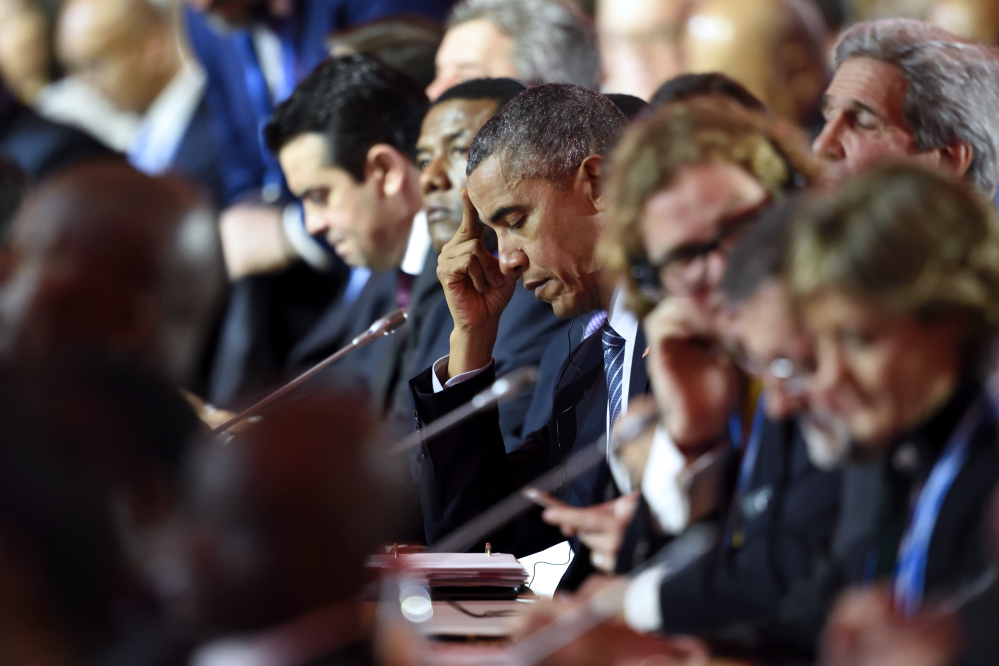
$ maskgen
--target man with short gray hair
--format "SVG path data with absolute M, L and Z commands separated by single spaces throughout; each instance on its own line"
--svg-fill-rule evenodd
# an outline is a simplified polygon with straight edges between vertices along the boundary
M 649 386 L 641 351 L 646 347 L 635 318 L 624 309 L 624 292 L 606 293 L 599 278 L 605 263 L 597 247 L 609 223 L 603 184 L 604 159 L 628 120 L 605 96 L 578 85 L 545 84 L 518 94 L 480 129 L 469 150 L 464 218 L 457 232 L 440 253 L 437 271 L 454 324 L 448 353 L 410 382 L 419 422 L 430 423 L 491 385 L 495 377 L 494 349 L 501 319 L 519 281 L 561 319 L 581 318 L 573 323 L 564 348 L 553 351 L 565 359 L 552 382 L 551 419 L 541 428 L 524 436 L 518 448 L 507 455 L 495 411 L 490 411 L 424 443 L 420 463 L 421 489 L 427 540 L 431 544 L 606 433 L 615 420 Z M 550 547 L 564 539 L 558 528 L 543 523 L 537 510 L 488 537 L 494 549 L 522 556 Z M 600 503 L 611 490 L 611 460 L 600 470 L 565 484 L 557 493 L 561 499 L 578 507 Z M 577 586 L 589 571 L 589 555 L 577 557 L 562 585 Z M 605 345 L 611 333 L 615 347 L 612 382 L 606 380 Z M 495 231 L 498 252 L 494 257 L 481 241 L 484 226 Z M 570 350 L 570 340 L 580 340 L 593 323 L 592 334 Z M 615 478 L 615 494 L 629 492 Z M 599 320 L 583 316 L 602 310 Z
M 900 158 L 944 170 L 990 196 L 994 194 L 999 178 L 999 57 L 997 49 L 963 41 L 943 29 L 921 21 L 901 19 L 888 19 L 858 24 L 846 32 L 837 45 L 835 55 L 836 73 L 822 101 L 826 125 L 813 144 L 813 152 L 830 165 L 829 176 L 836 181 L 879 162 Z
M 595 31 L 591 21 L 571 2 L 564 0 L 465 0 L 454 7 L 450 17 L 447 30 L 436 57 L 437 76 L 426 91 L 432 101 L 450 87 L 470 79 L 485 77 L 511 77 L 530 83 L 572 83 L 593 89 L 598 88 L 600 76 L 600 62 Z

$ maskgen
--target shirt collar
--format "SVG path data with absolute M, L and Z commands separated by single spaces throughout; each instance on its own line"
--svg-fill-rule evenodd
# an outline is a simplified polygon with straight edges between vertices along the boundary
M 400 266 L 401 270 L 407 274 L 416 276 L 422 273 L 431 244 L 426 213 L 421 210 L 414 218 L 406 251 Z

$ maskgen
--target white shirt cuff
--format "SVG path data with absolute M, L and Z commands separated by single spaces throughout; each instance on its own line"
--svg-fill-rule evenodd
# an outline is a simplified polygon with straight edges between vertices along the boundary
M 664 534 L 680 534 L 690 523 L 690 504 L 684 470 L 687 462 L 661 424 L 656 429 L 641 484 L 642 492 L 649 506 L 656 527 Z
M 486 371 L 495 364 L 492 359 L 488 365 L 481 368 L 465 372 L 449 379 L 443 380 L 441 378 L 446 378 L 448 369 L 449 355 L 440 359 L 433 364 L 432 371 L 432 382 L 434 394 L 443 392 L 445 388 L 449 388 L 471 379 Z
M 659 631 L 662 627 L 662 613 L 660 603 L 660 587 L 663 580 L 670 572 L 669 568 L 665 563 L 642 572 L 629 584 L 624 597 L 623 610 L 625 620 L 629 627 L 637 631 L 646 633 Z
M 309 234 L 304 225 L 303 212 L 301 205 L 297 203 L 289 203 L 284 207 L 282 215 L 282 225 L 284 233 L 291 245 L 304 261 L 314 268 L 321 271 L 329 270 L 332 265 L 332 260 L 326 248 L 321 245 L 318 241 Z

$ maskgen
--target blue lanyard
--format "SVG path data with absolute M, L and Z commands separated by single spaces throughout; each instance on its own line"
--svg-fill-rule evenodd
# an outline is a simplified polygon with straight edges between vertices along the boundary
M 742 454 L 736 491 L 736 497 L 742 496 L 748 489 L 758 456 L 765 419 L 765 395 L 761 394 L 755 411 L 750 433 Z M 741 414 L 736 413 L 729 418 L 729 429 L 733 447 L 737 450 L 743 449 L 743 435 Z
M 895 604 L 900 613 L 907 618 L 919 610 L 923 597 L 929 548 L 936 522 L 948 492 L 969 456 L 970 440 L 974 432 L 986 419 L 995 420 L 994 407 L 984 394 L 969 408 L 938 461 L 934 466 L 918 498 L 913 515 L 901 544 L 893 582 Z
M 740 516 L 742 500 L 749 488 L 757 460 L 762 438 L 762 433 L 765 422 L 765 396 L 761 395 L 756 408 L 748 440 L 743 447 L 743 435 L 741 414 L 737 413 L 733 414 L 729 420 L 730 437 L 733 448 L 737 450 L 743 449 L 739 470 L 736 492 L 733 498 L 732 509 L 727 524 L 726 531 L 722 544 L 730 544 L 737 549 L 741 546 L 742 537 L 741 520 Z

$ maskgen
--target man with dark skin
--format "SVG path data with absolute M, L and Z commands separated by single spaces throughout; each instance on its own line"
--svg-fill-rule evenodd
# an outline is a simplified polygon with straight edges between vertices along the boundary
M 94 353 L 125 359 L 152 371 L 176 386 L 189 386 L 199 363 L 210 317 L 225 286 L 215 218 L 192 189 L 173 179 L 148 177 L 121 163 L 94 163 L 69 170 L 48 182 L 28 199 L 14 222 L 12 273 L 0 292 L 0 348 L 3 354 L 24 362 L 65 354 Z
M 388 534 L 393 517 L 392 486 L 374 423 L 360 402 L 343 394 L 311 393 L 281 404 L 229 446 L 222 447 L 215 441 L 205 441 L 189 462 L 184 500 L 188 558 L 181 559 L 191 584 L 185 591 L 198 623 L 209 634 L 235 636 L 204 646 L 191 661 L 197 664 L 241 663 L 358 665 L 373 664 L 370 617 L 357 597 L 367 581 L 364 562 Z

